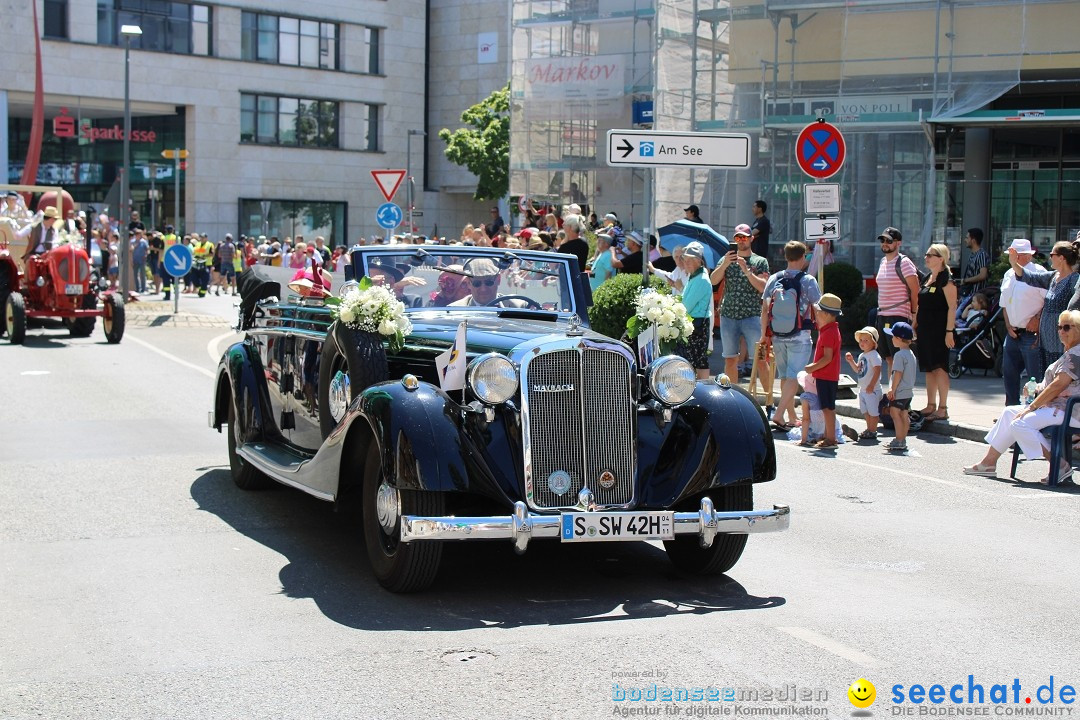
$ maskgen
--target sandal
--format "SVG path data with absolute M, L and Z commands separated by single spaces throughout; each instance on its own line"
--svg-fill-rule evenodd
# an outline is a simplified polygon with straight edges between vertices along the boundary
M 925 419 L 933 421 L 936 420 L 942 420 L 949 421 L 948 408 L 944 405 L 939 407 L 936 411 L 925 417 Z
M 876 431 L 864 430 L 858 437 L 858 441 L 877 441 L 878 436 Z
M 928 416 L 934 414 L 937 410 L 937 405 L 928 405 L 927 407 L 921 410 L 917 411 L 919 415 L 924 416 Z
M 801 440 L 795 444 L 800 447 L 806 447 L 811 448 L 815 446 L 814 442 L 807 440 Z
M 795 426 L 773 420 L 771 420 L 770 423 L 773 429 L 773 430 L 786 433 L 791 430 Z
M 1067 484 L 1072 482 L 1073 470 L 1072 466 L 1062 461 L 1059 471 L 1058 480 L 1058 484 Z M 1049 473 L 1048 475 L 1040 479 L 1039 482 L 1044 485 L 1049 485 Z
M 997 478 L 996 469 L 996 465 L 983 465 L 977 462 L 975 465 L 963 467 L 963 473 L 966 475 L 978 476 L 982 477 L 993 478 Z

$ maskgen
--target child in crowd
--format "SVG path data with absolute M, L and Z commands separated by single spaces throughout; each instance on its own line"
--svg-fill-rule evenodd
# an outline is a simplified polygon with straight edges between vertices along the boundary
M 853 441 L 876 441 L 879 408 L 881 399 L 881 391 L 880 384 L 882 360 L 876 349 L 879 338 L 877 328 L 867 326 L 855 332 L 855 339 L 862 352 L 856 361 L 851 352 L 845 354 L 846 361 L 858 378 L 859 393 L 859 407 L 864 416 L 867 426 L 866 430 L 859 434 L 847 425 L 842 426 L 843 433 Z
M 788 438 L 803 447 L 813 447 L 825 434 L 825 421 L 817 391 L 817 382 L 808 372 L 800 371 L 797 376 L 797 380 L 802 390 L 800 397 L 802 412 L 802 421 L 798 427 L 793 427 L 788 433 Z M 838 442 L 843 442 L 843 438 L 836 436 L 835 429 L 831 432 Z
M 825 424 L 823 438 L 814 445 L 817 449 L 831 449 L 837 447 L 835 415 L 835 406 L 840 370 L 840 359 L 841 338 L 837 319 L 842 313 L 842 301 L 838 296 L 826 292 L 814 306 L 815 312 L 815 322 L 819 330 L 819 334 L 813 362 L 805 366 L 805 371 L 811 373 L 816 382 L 818 398 L 823 412 Z
M 962 330 L 973 331 L 977 330 L 986 320 L 989 304 L 987 296 L 981 292 L 975 294 L 970 302 L 961 315 L 961 321 L 956 328 L 958 332 Z
M 896 349 L 893 359 L 890 389 L 887 395 L 889 402 L 889 411 L 894 424 L 895 438 L 887 447 L 889 452 L 907 452 L 906 438 L 910 425 L 909 411 L 915 385 L 917 362 L 910 348 L 915 336 L 912 326 L 905 322 L 897 322 L 884 331 L 892 337 L 892 344 Z

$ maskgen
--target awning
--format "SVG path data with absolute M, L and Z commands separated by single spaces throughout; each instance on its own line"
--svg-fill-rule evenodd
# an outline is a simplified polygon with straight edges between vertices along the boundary
M 929 124 L 954 125 L 968 127 L 1017 127 L 1031 125 L 1039 125 L 1080 127 L 1080 108 L 1067 108 L 1042 110 L 1036 109 L 1012 110 L 978 110 L 955 116 L 941 118 L 933 117 L 928 119 Z

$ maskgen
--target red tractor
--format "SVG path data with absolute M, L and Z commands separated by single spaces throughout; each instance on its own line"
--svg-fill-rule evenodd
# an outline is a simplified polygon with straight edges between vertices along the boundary
M 0 250 L 0 301 L 4 310 L 4 325 L 0 330 L 6 331 L 9 341 L 14 344 L 22 343 L 25 337 L 27 318 L 62 318 L 73 337 L 88 337 L 93 331 L 97 317 L 102 317 L 106 338 L 109 343 L 119 343 L 123 335 L 125 324 L 124 304 L 120 295 L 109 292 L 100 292 L 86 252 L 75 244 L 65 244 L 50 250 L 42 255 L 33 255 L 28 259 L 25 273 L 20 273 L 14 259 L 6 252 Z

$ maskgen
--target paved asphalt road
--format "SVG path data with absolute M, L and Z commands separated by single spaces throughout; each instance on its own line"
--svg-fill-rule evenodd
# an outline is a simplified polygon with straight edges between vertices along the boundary
M 850 716 L 846 687 L 863 675 L 877 686 L 876 717 L 892 715 L 892 685 L 975 683 L 1022 683 L 1019 710 L 1040 683 L 1079 684 L 1077 627 L 1072 618 L 1080 577 L 1074 558 L 1080 497 L 1074 492 L 962 476 L 957 468 L 981 455 L 982 446 L 933 435 L 911 441 L 913 456 L 895 459 L 878 448 L 845 446 L 832 458 L 778 443 L 779 479 L 756 490 L 758 506 L 785 501 L 794 509 L 790 532 L 752 537 L 744 557 L 727 578 L 699 579 L 674 572 L 661 548 L 648 544 L 570 549 L 537 543 L 520 559 L 505 544 L 452 546 L 437 585 L 424 595 L 394 596 L 380 590 L 368 569 L 356 521 L 293 489 L 244 494 L 227 478 L 225 437 L 206 428 L 212 358 L 229 338 L 225 327 L 132 327 L 120 346 L 107 346 L 99 328 L 90 339 L 71 340 L 62 329 L 32 330 L 23 348 L 0 341 L 0 364 L 6 408 L 0 455 L 0 718 L 602 718 L 641 708 L 684 715 L 809 706 L 822 716 Z M 827 697 L 813 702 L 615 702 L 613 695 L 655 683 L 662 688 L 799 689 Z M 206 307 L 227 317 L 227 300 L 207 300 Z M 1033 481 L 1046 466 L 1029 463 L 1021 476 Z

